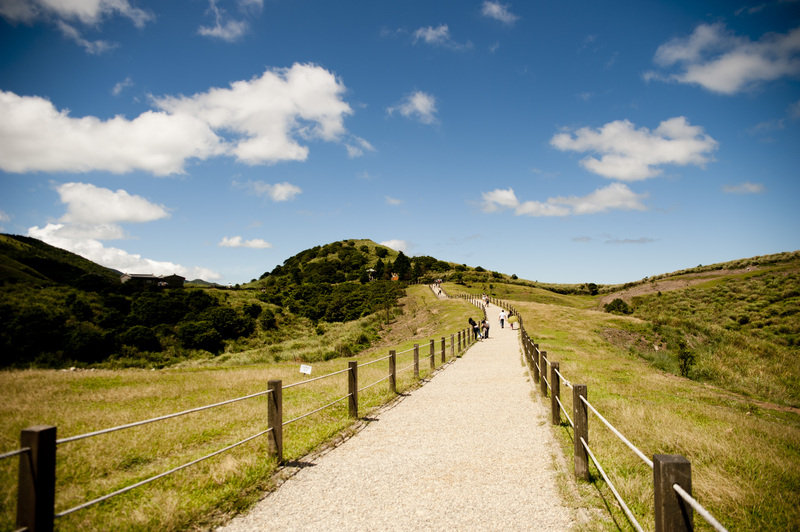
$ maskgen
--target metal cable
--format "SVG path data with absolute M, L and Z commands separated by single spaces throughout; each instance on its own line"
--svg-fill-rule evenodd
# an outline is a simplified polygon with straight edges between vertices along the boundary
M 31 451 L 31 447 L 25 447 L 16 450 L 1 454 L 0 455 L 0 459 L 10 458 L 11 457 L 26 453 Z
M 309 416 L 331 406 L 351 396 L 353 394 L 349 394 L 336 400 L 332 402 L 313 411 L 309 412 L 291 420 L 282 423 L 282 426 L 285 426 L 289 424 Z
M 689 494 L 680 486 L 674 483 L 672 487 L 681 498 L 686 502 L 716 530 L 719 532 L 728 532 L 726 528 L 722 525 L 703 507 Z
M 268 390 L 218 403 L 163 416 L 110 428 L 98 431 L 56 440 L 57 445 L 104 434 L 124 429 L 131 428 L 184 415 L 216 407 L 225 405 L 271 393 L 273 389 Z
M 398 352 L 396 352 L 396 355 L 403 354 L 410 352 L 414 350 L 414 348 L 413 347 L 404 351 Z
M 412 364 L 412 365 L 405 367 L 401 369 L 395 371 L 398 373 L 409 370 L 415 366 L 415 364 Z
M 297 386 L 307 384 L 319 380 L 333 376 L 350 371 L 349 368 L 342 370 L 311 379 L 296 382 L 282 387 L 283 390 Z
M 87 502 L 59 513 L 53 517 L 58 518 L 63 517 L 72 513 L 126 492 L 156 480 L 227 451 L 252 440 L 265 434 L 274 429 L 270 428 L 266 430 L 258 433 L 239 442 L 226 447 L 208 455 L 155 476 L 144 480 L 106 495 Z
M 581 436 L 580 440 L 583 446 L 589 455 L 613 493 L 632 525 L 640 532 L 644 532 L 644 531 L 637 521 L 628 507 L 624 502 L 611 481 L 599 463 L 583 438 Z
M 560 370 L 556 370 L 556 374 L 558 375 L 561 380 L 568 388 L 573 389 L 571 382 L 566 379 L 559 371 Z
M 360 392 L 368 389 L 390 378 L 391 376 L 392 375 L 387 375 L 387 376 L 364 387 L 358 390 L 358 392 Z
M 359 365 L 359 367 L 364 367 L 391 358 L 391 355 L 386 355 L 388 356 L 384 357 L 365 363 Z
M 561 408 L 561 411 L 565 416 L 569 422 L 572 427 L 574 428 L 574 424 L 573 422 L 569 416 L 566 409 L 557 396 L 556 399 Z
M 582 402 L 586 404 L 606 425 L 615 435 L 619 438 L 652 469 L 653 467 L 653 462 L 637 448 L 604 418 L 583 396 L 580 396 Z

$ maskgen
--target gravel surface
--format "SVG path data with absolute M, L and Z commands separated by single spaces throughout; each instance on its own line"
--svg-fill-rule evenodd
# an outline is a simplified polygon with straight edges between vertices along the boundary
M 245 514 L 232 520 L 217 532 L 237 532 L 263 530 L 342 530 L 363 531 L 386 530 L 515 530 L 560 531 L 575 527 L 574 513 L 565 506 L 558 492 L 554 456 L 559 450 L 548 425 L 548 410 L 531 397 L 531 386 L 521 359 L 517 330 L 501 329 L 497 318 L 500 308 L 490 304 L 487 312 L 491 323 L 490 338 L 476 343 L 467 353 L 391 407 L 378 412 L 363 430 L 337 447 L 314 459 Z

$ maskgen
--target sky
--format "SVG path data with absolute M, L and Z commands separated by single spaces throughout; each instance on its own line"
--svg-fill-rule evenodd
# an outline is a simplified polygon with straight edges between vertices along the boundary
M 302 250 L 344 239 L 370 239 L 412 256 L 423 255 L 547 283 L 622 283 L 696 266 L 800 249 L 800 1 L 594 1 L 368 0 L 0 0 L 0 232 L 31 236 L 124 273 L 174 274 L 224 284 L 248 283 Z

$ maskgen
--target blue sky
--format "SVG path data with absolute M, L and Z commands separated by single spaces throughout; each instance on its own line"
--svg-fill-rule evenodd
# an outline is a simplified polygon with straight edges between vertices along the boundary
M 301 250 L 342 239 L 367 238 L 413 255 L 425 255 L 545 282 L 618 283 L 703 264 L 800 249 L 800 2 L 662 1 L 583 2 L 220 0 L 0 0 L 0 232 L 33 236 L 123 272 L 185 275 L 225 284 L 249 282 Z

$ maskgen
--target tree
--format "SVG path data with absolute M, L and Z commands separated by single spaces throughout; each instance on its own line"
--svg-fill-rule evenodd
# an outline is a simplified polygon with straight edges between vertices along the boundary
M 409 280 L 411 271 L 411 262 L 407 256 L 401 251 L 400 251 L 397 258 L 395 259 L 393 267 L 393 273 L 397 273 L 400 280 Z
M 618 314 L 622 314 L 627 315 L 632 313 L 632 311 L 627 303 L 619 298 L 615 298 L 612 302 L 605 305 L 604 308 L 606 312 Z

